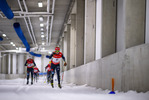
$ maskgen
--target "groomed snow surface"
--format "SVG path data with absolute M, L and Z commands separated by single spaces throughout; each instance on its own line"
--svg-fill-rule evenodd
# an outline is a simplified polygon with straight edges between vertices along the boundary
M 33 85 L 26 85 L 26 79 L 22 79 L 6 80 L 0 80 L 0 100 L 149 100 L 149 92 L 143 93 L 138 93 L 134 91 L 130 91 L 126 92 L 127 93 L 115 91 L 117 93 L 115 94 L 107 94 L 111 91 L 110 90 L 106 90 L 98 89 L 84 85 L 79 86 L 79 85 L 65 83 L 64 81 L 62 84 L 62 89 L 58 88 L 57 83 L 57 81 L 54 81 L 55 88 L 52 88 L 49 83 L 48 85 L 45 81 L 45 76 L 41 76 L 36 84 L 35 81 Z

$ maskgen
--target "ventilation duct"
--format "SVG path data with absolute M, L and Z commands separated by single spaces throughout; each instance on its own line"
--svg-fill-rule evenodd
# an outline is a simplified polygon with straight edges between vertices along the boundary
M 22 31 L 19 23 L 14 23 L 13 25 L 16 32 L 18 36 L 21 40 L 25 46 L 26 47 L 26 51 L 29 52 L 30 50 L 30 46 L 27 41 Z
M 8 5 L 6 1 L 7 0 L 0 0 L 0 9 L 8 19 L 12 19 L 14 16 L 13 12 L 12 11 Z
M 33 52 L 29 52 L 30 54 L 37 57 L 41 57 L 42 55 L 41 54 L 37 54 Z
M 3 39 L 4 38 L 0 37 L 0 41 L 3 41 Z

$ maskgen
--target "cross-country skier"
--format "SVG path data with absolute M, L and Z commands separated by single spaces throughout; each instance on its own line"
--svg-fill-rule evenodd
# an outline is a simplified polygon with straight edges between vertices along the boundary
M 35 62 L 34 61 L 30 56 L 29 59 L 26 60 L 25 66 L 27 66 L 27 83 L 25 84 L 29 84 L 29 75 L 31 72 L 31 86 L 33 83 L 33 76 L 34 68 L 32 67 L 36 66 Z
M 65 61 L 65 57 L 63 55 L 60 51 L 60 48 L 58 47 L 56 47 L 54 52 L 49 56 L 45 56 L 50 59 L 51 59 L 51 65 L 52 73 L 51 84 L 52 88 L 54 88 L 53 79 L 55 71 L 56 70 L 58 82 L 58 87 L 61 88 L 60 79 L 60 59 L 62 58 L 64 62 L 64 66 L 68 65 L 67 64 Z
M 49 63 L 45 68 L 45 69 L 47 72 L 47 82 L 48 84 L 51 80 L 51 60 Z
M 34 82 L 36 79 L 36 83 L 37 82 L 40 70 L 39 72 L 39 70 L 36 65 L 34 68 Z

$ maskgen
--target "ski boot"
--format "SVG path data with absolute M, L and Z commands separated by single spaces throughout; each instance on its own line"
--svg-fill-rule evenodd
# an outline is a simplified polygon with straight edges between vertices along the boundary
M 53 80 L 51 80 L 51 85 L 53 89 L 54 87 Z
M 31 82 L 31 85 L 33 85 L 33 82 Z
M 59 88 L 62 88 L 60 82 L 58 85 Z
M 54 88 L 54 84 L 52 82 L 51 84 L 52 88 Z
M 28 86 L 29 82 L 28 80 L 26 84 L 27 84 Z

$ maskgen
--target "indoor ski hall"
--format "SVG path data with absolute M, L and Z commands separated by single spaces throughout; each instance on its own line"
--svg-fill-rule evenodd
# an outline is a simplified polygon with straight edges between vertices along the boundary
M 0 0 L 0 100 L 149 100 L 149 0 Z

